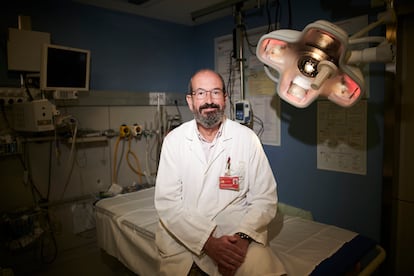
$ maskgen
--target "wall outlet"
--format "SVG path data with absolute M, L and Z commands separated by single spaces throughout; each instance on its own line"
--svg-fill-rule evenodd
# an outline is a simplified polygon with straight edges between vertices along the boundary
M 150 92 L 149 95 L 149 105 L 166 105 L 166 93 L 162 92 Z

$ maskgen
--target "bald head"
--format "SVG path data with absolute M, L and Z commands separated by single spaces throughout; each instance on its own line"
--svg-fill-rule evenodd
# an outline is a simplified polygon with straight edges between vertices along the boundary
M 226 92 L 224 80 L 221 75 L 214 71 L 210 69 L 202 69 L 198 71 L 191 77 L 191 78 L 188 85 L 188 93 L 190 93 L 194 90 L 193 81 L 196 79 L 206 79 L 217 78 L 221 83 L 221 87 L 218 88 L 221 88 L 223 91 L 225 95 L 226 93 Z

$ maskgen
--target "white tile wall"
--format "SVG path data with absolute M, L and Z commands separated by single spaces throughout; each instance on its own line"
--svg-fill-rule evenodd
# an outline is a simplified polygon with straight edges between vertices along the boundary
M 137 123 L 153 135 L 147 136 L 143 135 L 139 138 L 125 139 L 118 140 L 118 136 L 108 138 L 106 143 L 77 143 L 75 153 L 71 155 L 71 143 L 62 143 L 57 146 L 61 155 L 52 154 L 52 177 L 50 195 L 50 201 L 71 198 L 107 190 L 114 181 L 123 188 L 136 184 L 153 184 L 157 166 L 157 156 L 159 149 L 156 135 L 159 123 L 157 119 L 159 112 L 156 107 L 148 106 L 112 106 L 96 107 L 82 106 L 80 107 L 60 108 L 61 113 L 65 116 L 71 116 L 78 121 L 78 129 L 89 129 L 100 131 L 111 129 L 118 133 L 121 125 L 131 126 Z M 46 149 L 36 148 L 31 150 L 37 153 L 32 154 L 32 164 L 44 164 L 47 160 L 35 161 L 44 158 L 41 151 Z M 161 109 L 163 116 L 178 114 L 176 106 L 168 106 Z M 180 106 L 180 111 L 185 121 L 193 118 L 187 106 Z M 141 172 L 149 173 L 153 176 L 148 178 L 138 175 L 134 170 L 139 171 L 138 166 Z M 116 164 L 117 177 L 113 178 L 114 166 L 114 160 Z M 38 179 L 43 177 L 39 174 Z M 38 171 L 45 171 L 44 168 Z

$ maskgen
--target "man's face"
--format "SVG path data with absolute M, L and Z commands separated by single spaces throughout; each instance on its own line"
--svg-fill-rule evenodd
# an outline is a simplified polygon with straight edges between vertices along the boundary
M 192 79 L 192 88 L 193 90 L 191 95 L 187 95 L 187 102 L 190 109 L 193 113 L 196 120 L 203 128 L 212 128 L 219 125 L 224 115 L 226 97 L 223 92 L 222 80 L 213 72 L 207 71 L 203 71 L 196 74 Z

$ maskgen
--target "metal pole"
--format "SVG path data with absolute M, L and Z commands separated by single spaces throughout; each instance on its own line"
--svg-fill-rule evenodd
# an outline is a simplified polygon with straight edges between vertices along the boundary
M 244 61 L 245 63 L 244 57 L 243 40 L 244 42 L 243 29 L 243 21 L 241 9 L 242 5 L 242 3 L 240 3 L 236 5 L 236 12 L 235 16 L 236 30 L 234 35 L 235 43 L 234 51 L 236 51 L 235 55 L 234 55 L 236 59 L 239 63 L 240 79 L 240 95 L 242 100 L 246 99 L 245 98 L 245 91 L 244 70 Z

